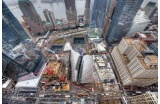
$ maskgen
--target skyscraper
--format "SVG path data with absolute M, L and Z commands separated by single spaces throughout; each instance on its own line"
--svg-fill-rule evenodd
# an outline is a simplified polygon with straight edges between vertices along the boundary
M 109 3 L 109 7 L 107 13 L 107 15 L 104 22 L 105 22 L 103 28 L 103 35 L 105 39 L 110 25 L 113 13 L 117 2 L 117 0 L 110 0 Z
M 4 51 L 3 57 L 4 63 L 6 59 L 8 61 L 10 62 L 5 62 L 9 65 L 8 67 L 10 68 L 3 69 L 7 72 L 3 74 L 7 76 L 8 77 L 13 76 L 13 77 L 17 76 L 17 78 L 21 77 L 28 74 L 29 73 L 33 74 L 30 76 L 33 76 L 28 78 L 30 78 L 34 77 L 39 74 L 40 73 L 38 73 L 42 66 L 45 62 L 46 60 L 42 53 L 41 54 L 41 50 L 37 47 L 35 43 L 29 40 L 26 40 L 22 43 L 21 43 L 13 48 L 13 49 L 8 52 L 8 53 Z M 21 72 L 21 71 L 23 72 L 19 75 L 17 74 Z M 17 68 L 21 68 L 19 69 L 17 71 Z M 11 65 L 8 63 L 11 62 Z M 22 80 L 24 80 L 23 77 Z M 5 65 L 5 63 L 3 64 Z M 12 73 L 13 71 L 13 75 Z
M 24 41 L 25 39 L 29 39 L 29 37 L 25 30 L 22 27 L 18 21 L 11 12 L 7 6 L 4 2 L 3 0 L 2 3 L 2 16 L 3 14 L 2 19 L 2 42 L 5 43 L 1 45 L 7 50 L 7 48 L 11 47 L 9 46 L 13 47 L 20 43 L 20 41 Z
M 123 83 L 123 85 L 130 85 L 143 86 L 147 86 L 152 84 L 158 82 L 158 59 L 156 55 L 154 55 L 154 51 L 149 49 L 145 43 L 141 40 L 134 39 L 130 38 L 123 38 L 119 44 L 119 45 L 114 47 L 111 53 L 112 56 L 118 72 Z
M 48 22 L 50 22 L 54 27 L 56 23 L 56 21 L 54 15 L 52 11 L 48 11 L 48 9 L 45 9 L 43 12 L 47 21 Z
M 3 52 L 2 55 L 2 75 L 5 76 L 14 80 L 18 80 L 18 78 L 29 73 L 30 71 L 26 68 L 20 64 L 18 63 L 7 55 L 7 54 Z
M 151 19 L 153 18 L 151 17 L 154 17 L 158 9 L 156 6 L 148 18 Z
M 144 0 L 118 0 L 117 3 L 116 8 L 115 8 L 111 23 L 111 24 L 108 31 L 107 36 L 108 41 L 111 42 L 116 42 L 121 40 L 126 34 L 129 30 L 131 26 L 133 20 L 143 1 Z
M 130 29 L 126 35 L 126 37 L 130 37 L 136 34 L 136 32 L 142 32 L 148 25 L 150 21 L 147 16 L 146 16 L 144 11 L 140 10 L 139 10 L 134 19 L 130 28 Z
M 46 34 L 44 33 L 48 31 L 47 30 L 44 26 L 40 17 L 36 11 L 34 7 L 34 6 L 30 0 L 19 0 L 18 3 L 21 10 L 23 14 L 22 18 L 24 19 L 23 25 L 26 29 L 31 35 L 39 35 L 43 34 L 41 35 Z
M 18 3 L 21 10 L 24 16 L 25 17 L 33 21 L 39 25 L 43 24 L 42 23 L 42 21 L 35 8 L 34 7 L 34 6 L 30 0 L 18 0 Z
M 155 13 L 157 11 L 156 2 L 152 2 L 151 1 L 145 6 L 144 10 L 145 10 L 145 13 L 147 15 L 147 17 L 151 17 L 154 15 L 153 13 Z M 152 12 L 154 12 L 152 13 Z M 151 15 L 152 15 L 152 16 Z
M 95 28 L 102 28 L 104 24 L 105 19 L 109 5 L 109 0 L 94 0 L 93 7 L 92 4 L 90 8 L 92 9 L 90 21 L 90 27 Z
M 66 9 L 67 20 L 70 22 L 73 21 L 77 21 L 77 13 L 75 4 L 75 0 L 64 0 L 65 5 Z
M 86 0 L 85 9 L 84 18 L 85 16 L 84 20 L 85 18 L 85 24 L 88 24 L 89 23 L 90 15 L 90 0 Z

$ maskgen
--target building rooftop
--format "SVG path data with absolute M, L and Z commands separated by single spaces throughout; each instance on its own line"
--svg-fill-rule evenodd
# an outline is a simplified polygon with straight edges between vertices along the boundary
M 84 56 L 82 61 L 84 61 L 83 66 L 82 72 L 81 83 L 93 83 L 94 82 L 93 71 L 94 70 L 92 57 L 90 55 L 86 55 Z
M 38 85 L 42 75 L 43 70 L 45 69 L 46 63 L 41 67 L 41 69 L 38 76 L 32 79 L 22 81 L 18 81 L 15 87 L 18 88 L 22 88 L 20 87 L 27 88 L 37 88 Z M 28 76 L 29 78 L 30 76 L 27 75 L 27 76 L 23 76 L 26 77 Z
M 7 87 L 12 80 L 10 79 L 8 79 L 3 85 L 2 83 L 2 88 L 7 88 Z
M 132 45 L 140 52 L 145 51 L 143 50 L 148 50 L 146 43 L 143 41 L 138 39 L 128 38 L 123 38 L 127 43 L 128 45 Z
M 151 70 L 149 69 L 154 70 L 156 70 L 154 69 L 158 70 L 158 67 L 152 67 L 147 65 L 147 63 L 145 63 L 144 58 L 144 57 L 140 56 L 137 56 L 138 59 L 141 64 L 142 66 L 143 64 L 143 67 L 147 70 Z M 158 65 L 158 60 L 157 56 L 153 55 L 149 55 L 145 57 L 146 59 L 147 58 L 151 61 L 148 63 L 157 63 Z

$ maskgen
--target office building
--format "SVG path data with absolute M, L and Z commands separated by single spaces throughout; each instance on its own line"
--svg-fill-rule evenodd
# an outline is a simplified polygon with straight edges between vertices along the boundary
M 158 104 L 158 92 L 147 92 L 145 93 L 140 95 L 132 96 L 128 96 L 127 99 L 128 103 L 126 104 Z
M 152 1 L 148 2 L 148 3 L 144 8 L 145 13 L 150 20 L 151 18 L 157 10 L 156 3 L 157 2 L 153 2 Z
M 154 16 L 158 10 L 158 8 L 156 6 L 148 18 L 151 19 L 153 18 L 151 17 L 155 17 Z
M 47 9 L 46 8 L 43 12 L 47 22 L 50 22 L 52 25 L 53 26 L 55 27 L 56 23 L 56 20 L 52 11 L 50 11 Z
M 94 0 L 93 5 L 90 6 L 90 7 L 92 10 L 90 20 L 90 27 L 93 28 L 103 28 L 106 15 L 109 5 L 109 0 Z
M 17 32 L 14 28 L 9 25 L 9 22 L 7 25 L 7 21 L 4 20 L 4 17 L 2 20 L 2 35 L 3 33 L 2 38 L 2 46 L 5 52 L 6 51 L 7 52 L 15 46 L 19 44 L 20 42 L 24 40 L 24 39 L 19 36 L 22 36 L 18 33 Z
M 116 7 L 114 11 L 110 27 L 109 28 L 107 35 L 107 39 L 111 44 L 115 42 L 119 42 L 126 34 L 129 30 L 132 24 L 133 20 L 139 9 L 143 1 L 144 0 L 128 0 L 130 1 L 126 0 L 118 0 L 117 3 Z
M 25 30 L 22 27 L 18 21 L 11 12 L 7 6 L 4 2 L 3 0 L 2 2 L 2 44 L 3 42 L 2 46 L 4 50 L 5 49 L 6 51 L 11 49 L 13 47 L 20 43 L 20 41 L 25 41 L 23 40 L 29 39 L 29 37 Z
M 36 77 L 36 76 L 40 74 L 38 73 L 41 68 L 41 67 L 46 61 L 45 57 L 43 55 L 40 50 L 36 45 L 36 44 L 29 40 L 24 40 L 26 41 L 20 41 L 20 43 L 8 51 L 6 52 L 3 48 L 3 54 L 2 61 L 3 59 L 2 65 L 3 63 L 3 76 L 5 76 L 12 79 L 17 81 L 18 80 L 24 80 Z M 23 76 L 27 75 L 30 77 L 25 77 Z
M 85 0 L 86 2 L 85 7 L 84 18 L 85 24 L 89 24 L 90 18 L 90 1 L 92 0 Z
M 143 40 L 147 45 L 151 45 L 150 44 L 158 42 L 158 37 L 154 35 L 157 34 L 151 31 L 145 31 L 143 32 L 138 32 L 134 35 L 131 37 L 131 38 Z
M 22 17 L 24 21 L 22 24 L 23 24 L 23 25 L 26 29 L 31 35 L 41 35 L 46 34 L 44 33 L 48 31 L 45 26 L 42 22 L 41 18 L 40 17 L 36 11 L 36 8 L 35 10 L 34 6 L 30 0 L 19 0 L 18 3 L 19 6 L 21 11 L 22 11 L 23 15 Z
M 153 50 L 155 55 L 158 56 L 158 43 L 153 43 L 148 46 L 149 48 L 149 49 Z
M 30 0 L 18 0 L 18 4 L 24 16 L 25 17 L 35 22 L 36 24 L 41 25 L 42 23 L 42 21 L 35 8 L 34 7 L 34 6 Z
M 7 53 L 3 52 L 2 55 L 2 75 L 13 80 L 17 81 L 19 77 L 20 77 L 29 73 L 29 70 L 14 60 L 7 55 Z
M 109 7 L 107 13 L 107 15 L 105 19 L 105 23 L 103 29 L 103 35 L 105 39 L 107 34 L 112 18 L 113 14 L 117 1 L 118 0 L 110 0 L 109 4 L 110 2 Z
M 146 16 L 144 11 L 140 10 L 139 10 L 135 17 L 129 30 L 127 34 L 126 33 L 126 37 L 130 37 L 134 35 L 135 34 L 137 33 L 135 32 L 142 32 L 148 25 L 150 21 L 147 16 Z
M 123 85 L 128 85 L 145 86 L 150 85 L 157 82 L 158 80 L 158 60 L 157 56 L 154 55 L 154 51 L 149 49 L 145 43 L 141 40 L 128 38 L 123 38 L 118 46 L 115 46 L 112 51 L 111 54 L 115 64 L 118 72 L 123 83 Z
M 77 13 L 75 4 L 75 0 L 64 0 L 65 5 L 66 9 L 66 13 L 68 22 L 74 21 L 77 22 Z

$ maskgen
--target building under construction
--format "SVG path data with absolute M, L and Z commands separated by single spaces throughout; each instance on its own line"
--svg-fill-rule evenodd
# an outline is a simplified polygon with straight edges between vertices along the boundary
M 44 91 L 51 90 L 54 92 L 65 91 L 69 91 L 70 89 L 70 64 L 69 66 L 70 60 L 70 53 L 69 51 L 67 52 L 60 52 L 59 54 L 49 53 L 48 56 L 48 62 L 43 72 L 42 71 L 42 75 L 41 82 L 43 91 L 42 92 Z

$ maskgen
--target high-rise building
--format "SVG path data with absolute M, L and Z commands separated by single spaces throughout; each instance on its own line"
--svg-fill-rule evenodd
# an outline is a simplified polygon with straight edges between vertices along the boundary
M 110 27 L 109 28 L 107 35 L 107 40 L 110 42 L 119 42 L 126 34 L 129 30 L 131 26 L 132 22 L 140 7 L 143 1 L 144 0 L 118 0 L 117 3 L 116 7 L 114 11 Z
M 25 39 L 29 39 L 29 37 L 25 30 L 22 27 L 18 21 L 11 12 L 7 6 L 4 2 L 3 0 L 2 3 L 2 16 L 3 14 L 2 19 L 2 42 L 3 44 L 2 45 L 3 47 L 6 51 L 11 49 L 8 47 L 13 47 L 20 43 L 20 41 L 24 41 Z
M 144 9 L 145 13 L 147 16 L 147 18 L 148 16 L 150 20 L 151 18 L 157 10 L 156 3 L 157 2 L 154 2 L 150 1 L 145 7 Z
M 13 49 L 8 52 L 6 52 L 4 51 L 5 54 L 2 56 L 4 56 L 3 60 L 5 60 L 7 57 L 7 61 L 12 62 L 11 65 L 13 66 L 9 66 L 9 68 L 4 69 L 6 70 L 6 74 L 4 73 L 5 75 L 9 77 L 11 76 L 17 76 L 17 79 L 23 76 L 28 74 L 29 73 L 31 73 L 31 76 L 26 79 L 34 77 L 38 75 L 39 75 L 39 71 L 44 63 L 46 62 L 46 60 L 44 56 L 41 52 L 41 51 L 36 45 L 36 44 L 29 40 L 25 40 L 24 42 L 19 44 L 13 48 Z M 19 71 L 23 71 L 22 72 L 26 73 L 25 74 L 21 73 L 23 74 L 18 75 Z M 22 68 L 20 70 L 18 69 L 17 71 L 17 67 L 20 68 L 18 67 Z M 20 80 L 24 80 L 27 78 L 23 78 Z M 23 70 L 27 71 L 27 74 L 26 72 L 24 72 L 25 71 Z M 16 72 L 17 74 L 17 75 L 15 74 Z M 13 71 L 13 75 L 12 74 Z M 9 69 L 10 68 L 12 69 Z
M 17 62 L 11 58 L 4 52 L 2 54 L 2 75 L 6 77 L 10 78 L 14 80 L 18 80 L 18 78 L 29 73 L 30 71 L 22 65 Z
M 156 56 L 158 56 L 158 43 L 153 43 L 148 46 L 151 50 L 153 50 Z
M 103 30 L 103 35 L 105 39 L 110 25 L 112 16 L 117 2 L 117 0 L 110 0 L 110 1 L 109 4 L 110 2 L 109 7 L 107 12 L 107 16 L 106 16 L 104 25 Z
M 84 17 L 85 21 L 84 19 L 85 23 L 85 24 L 89 24 L 90 16 L 90 1 L 92 0 L 86 0 L 85 8 Z
M 30 0 L 18 0 L 18 3 L 21 10 L 24 16 L 25 17 L 31 20 L 40 25 L 42 24 L 42 21 L 35 8 L 34 7 L 34 6 Z
M 56 20 L 52 11 L 50 11 L 47 9 L 46 8 L 43 12 L 47 22 L 49 22 L 53 25 L 51 26 L 55 26 L 56 24 Z
M 94 0 L 93 6 L 92 4 L 90 8 L 92 9 L 90 20 L 90 27 L 95 28 L 103 28 L 104 23 L 107 12 L 109 5 L 109 0 Z
M 143 32 L 138 32 L 130 38 L 138 39 L 144 41 L 147 45 L 151 45 L 150 44 L 158 42 L 158 37 L 154 35 L 157 34 L 151 31 L 145 31 Z
M 22 17 L 24 20 L 23 25 L 26 29 L 31 35 L 37 35 L 46 34 L 44 33 L 48 31 L 44 24 L 43 22 L 42 24 L 42 21 L 40 17 L 36 11 L 36 8 L 35 10 L 34 6 L 30 0 L 19 0 L 18 3 L 19 6 L 21 11 L 22 11 L 23 15 Z
M 118 72 L 123 83 L 123 85 L 128 85 L 145 86 L 150 85 L 157 82 L 158 80 L 158 60 L 157 56 L 154 55 L 154 51 L 149 49 L 145 43 L 141 40 L 128 38 L 123 38 L 118 46 L 115 46 L 111 53 L 113 59 L 116 66 Z
M 155 17 L 154 16 L 158 10 L 158 8 L 156 6 L 148 18 L 151 19 L 153 18 L 151 17 Z
M 130 37 L 134 35 L 135 34 L 137 33 L 135 32 L 142 32 L 148 25 L 150 21 L 147 16 L 146 16 L 144 11 L 140 10 L 139 10 L 135 17 L 129 30 L 127 34 L 126 33 L 126 37 Z
M 129 96 L 125 98 L 127 98 L 127 102 L 129 102 L 126 104 L 158 104 L 158 92 L 147 92 L 145 93 L 140 95 L 134 96 Z
M 77 21 L 77 13 L 75 4 L 75 0 L 64 0 L 65 5 L 66 9 L 66 13 L 68 22 L 75 21 Z
M 4 2 L 3 1 L 3 6 L 2 10 L 3 14 L 2 19 L 2 42 L 3 52 L 2 57 L 3 63 L 3 75 L 14 80 L 17 80 L 21 77 L 28 74 L 28 73 L 38 71 L 38 70 L 45 61 L 45 59 L 43 55 L 36 45 L 31 40 L 30 42 L 28 34 L 24 31 L 24 30 L 17 20 L 10 11 Z M 34 74 L 36 75 L 35 72 Z

